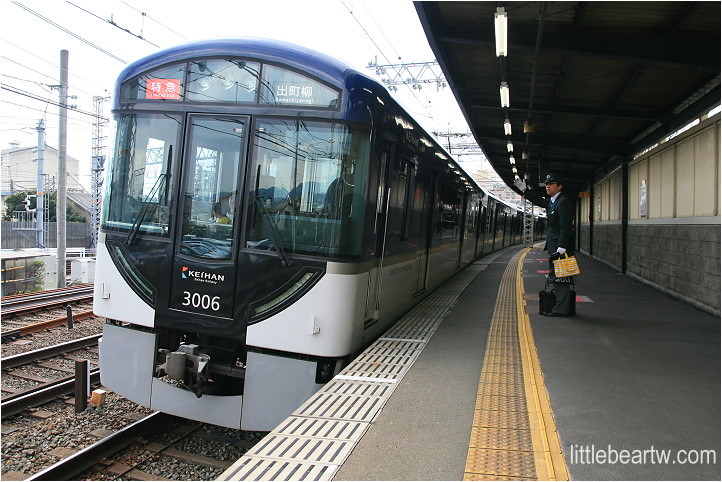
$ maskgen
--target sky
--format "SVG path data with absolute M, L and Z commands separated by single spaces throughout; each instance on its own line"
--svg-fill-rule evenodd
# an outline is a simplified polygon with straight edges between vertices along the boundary
M 88 186 L 93 132 L 93 96 L 110 96 L 117 76 L 126 65 L 157 50 L 193 40 L 226 36 L 262 37 L 290 42 L 330 55 L 377 80 L 382 80 L 368 65 L 372 60 L 381 65 L 433 61 L 434 57 L 411 1 L 401 0 L 266 0 L 259 2 L 244 0 L 174 0 L 168 1 L 106 0 L 0 0 L 0 103 L 0 145 L 4 148 L 17 141 L 22 147 L 37 145 L 37 127 L 39 119 L 45 119 L 47 145 L 58 146 L 58 91 L 61 48 L 69 51 L 69 96 L 77 109 L 69 113 L 68 136 L 68 154 L 80 160 L 82 185 Z M 436 84 L 423 84 L 420 90 L 401 84 L 392 95 L 428 132 L 469 132 L 468 127 L 449 88 L 438 89 Z M 464 155 L 459 159 L 466 171 L 473 172 L 481 167 L 481 155 Z M 112 121 L 105 129 L 107 149 L 112 144 Z M 112 119 L 109 100 L 105 105 L 104 115 Z

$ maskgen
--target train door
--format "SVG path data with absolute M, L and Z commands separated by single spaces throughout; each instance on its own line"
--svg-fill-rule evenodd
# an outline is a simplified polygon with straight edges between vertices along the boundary
M 390 196 L 389 171 L 391 164 L 391 157 L 394 152 L 394 143 L 386 141 L 380 156 L 379 165 L 379 179 L 376 197 L 376 209 L 374 225 L 375 247 L 375 260 L 369 275 L 365 316 L 367 323 L 372 322 L 378 319 L 380 308 L 381 288 L 382 284 L 386 237 L 386 229 L 388 218 L 388 207 Z
M 240 216 L 238 193 L 245 159 L 249 121 L 247 116 L 189 115 L 182 176 L 182 195 L 179 202 L 178 223 L 180 230 L 176 237 L 175 256 L 170 282 L 171 290 L 170 309 L 218 318 L 232 319 L 234 312 L 234 298 L 236 271 L 235 267 Z M 218 320 L 219 325 L 225 324 Z

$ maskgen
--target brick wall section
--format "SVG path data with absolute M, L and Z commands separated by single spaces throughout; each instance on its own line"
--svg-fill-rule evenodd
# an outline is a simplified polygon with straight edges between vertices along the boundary
M 600 224 L 598 223 L 594 225 L 593 248 L 594 258 L 601 260 L 614 267 L 621 270 L 622 264 L 622 235 L 621 224 Z
M 635 275 L 656 285 L 663 287 L 703 308 L 720 313 L 720 225 L 630 225 L 628 231 L 630 241 L 628 249 L 627 273 Z
M 716 314 L 720 314 L 720 260 L 721 242 L 719 225 L 656 224 L 639 225 L 629 224 L 628 229 L 628 245 L 627 274 L 694 305 L 706 311 Z M 621 225 L 609 224 L 594 224 L 594 258 L 621 270 L 622 249 L 621 238 Z M 589 226 L 585 224 L 580 227 L 580 252 L 589 253 Z

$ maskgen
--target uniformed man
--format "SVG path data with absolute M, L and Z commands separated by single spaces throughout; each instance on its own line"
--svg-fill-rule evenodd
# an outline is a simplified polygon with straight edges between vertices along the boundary
M 543 197 L 532 191 L 529 191 L 524 180 L 516 179 L 515 184 L 529 200 L 542 207 L 546 208 L 547 214 L 547 238 L 545 248 L 549 254 L 550 276 L 553 280 L 554 285 L 553 292 L 557 302 L 551 312 L 541 313 L 547 316 L 569 316 L 574 314 L 574 302 L 571 298 L 570 290 L 572 281 L 571 277 L 567 278 L 558 278 L 554 276 L 552 260 L 566 253 L 570 256 L 574 254 L 574 227 L 575 205 L 574 200 L 563 194 L 564 180 L 556 173 L 551 172 L 546 175 L 545 181 L 547 197 Z

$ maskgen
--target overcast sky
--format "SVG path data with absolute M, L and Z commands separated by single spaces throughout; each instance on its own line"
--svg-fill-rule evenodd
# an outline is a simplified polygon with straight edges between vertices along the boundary
M 110 96 L 117 74 L 128 64 L 159 49 L 196 39 L 225 36 L 253 36 L 288 41 L 325 53 L 378 80 L 374 71 L 367 68 L 369 62 L 375 60 L 380 64 L 422 62 L 434 60 L 412 2 L 404 0 L 310 0 L 303 2 L 292 0 L 266 0 L 259 2 L 244 0 L 159 0 L 142 2 L 138 0 L 0 0 L 2 81 L 0 120 L 0 142 L 5 149 L 14 140 L 22 146 L 36 145 L 38 119 L 45 118 L 47 130 L 47 145 L 58 146 L 58 106 L 45 101 L 58 102 L 58 91 L 51 86 L 59 84 L 60 49 L 69 50 L 69 95 L 78 96 L 70 101 L 79 111 L 70 113 L 68 154 L 81 160 L 81 182 L 87 186 L 91 152 L 93 96 Z M 466 132 L 468 128 L 449 89 L 438 90 L 434 84 L 425 84 L 420 91 L 403 85 L 392 95 L 429 131 Z M 466 170 L 475 170 L 474 165 L 466 162 Z M 111 137 L 111 126 L 104 133 Z M 105 115 L 110 116 L 108 101 Z

